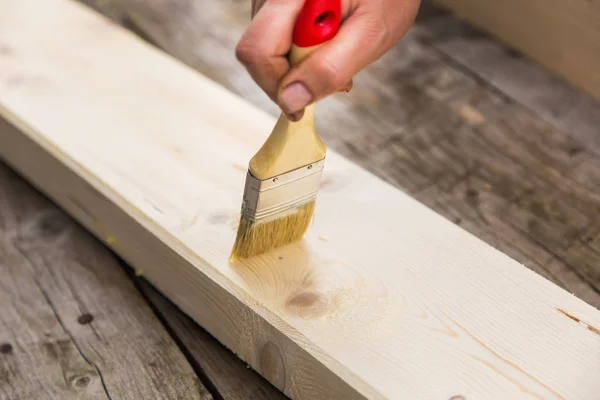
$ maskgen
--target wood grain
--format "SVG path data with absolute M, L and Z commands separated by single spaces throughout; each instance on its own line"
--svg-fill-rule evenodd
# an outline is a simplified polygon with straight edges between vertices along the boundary
M 449 64 L 489 86 L 491 91 L 496 91 L 519 104 L 527 111 L 552 124 L 564 135 L 578 140 L 588 150 L 600 156 L 600 101 L 587 93 L 570 84 L 549 70 L 532 61 L 521 53 L 497 40 L 483 31 L 461 21 L 451 14 L 440 10 L 429 2 L 423 2 L 422 13 L 430 15 L 419 20 L 414 29 L 423 45 L 439 51 Z M 565 5 L 579 2 L 564 2 Z
M 139 277 L 135 280 L 146 297 L 169 327 L 171 332 L 188 352 L 190 357 L 194 359 L 197 366 L 197 370 L 201 371 L 207 381 L 211 382 L 214 391 L 227 400 L 282 400 L 288 398 L 237 357 L 180 310 L 144 279 Z
M 600 30 L 599 23 L 600 7 L 597 1 L 575 0 L 571 1 L 559 0 L 542 1 L 538 0 L 508 0 L 501 2 L 482 0 L 434 0 L 474 25 L 489 32 L 548 68 L 588 93 L 600 100 Z
M 314 224 L 302 245 L 290 246 L 235 266 L 226 262 L 233 237 L 245 171 L 235 166 L 239 159 L 249 159 L 275 122 L 271 117 L 105 21 L 64 0 L 51 0 L 39 20 L 30 15 L 26 24 L 14 23 L 30 3 L 21 0 L 7 3 L 0 14 L 0 41 L 10 46 L 18 56 L 4 58 L 0 75 L 2 115 L 17 129 L 6 129 L 0 140 L 3 157 L 48 191 L 52 197 L 134 266 L 199 323 L 282 390 L 294 398 L 476 397 L 593 399 L 598 389 L 594 371 L 600 368 L 600 341 L 594 330 L 600 322 L 599 311 L 548 282 L 379 179 L 331 151 Z M 458 111 L 470 125 L 480 120 L 478 109 L 446 100 L 439 108 L 462 106 Z M 407 106 L 420 109 L 418 92 L 408 84 L 400 88 L 413 96 Z M 450 83 L 468 84 L 457 71 L 449 71 Z M 482 107 L 503 100 L 483 95 Z M 457 117 L 458 137 L 468 132 Z M 438 53 L 423 51 L 420 56 L 429 61 Z M 486 140 L 499 140 L 492 135 L 500 129 L 495 124 Z M 525 155 L 514 154 L 514 159 L 531 162 Z M 430 96 L 443 95 L 426 86 Z M 16 86 L 16 73 L 26 74 Z M 42 37 L 44 46 L 36 45 L 36 37 Z M 49 109 L 48 104 L 69 104 Z M 535 128 L 538 121 L 525 120 Z M 425 76 L 435 81 L 439 74 Z M 384 149 L 394 149 L 388 141 Z
M 406 37 L 383 58 L 359 74 L 349 95 L 337 95 L 319 104 L 324 110 L 316 115 L 317 130 L 331 148 L 416 198 L 473 234 L 596 307 L 600 308 L 600 253 L 596 252 L 600 219 L 600 133 L 600 104 L 585 94 L 561 82 L 544 69 L 522 58 L 517 59 L 506 49 L 426 1 L 414 26 Z M 111 10 L 119 10 L 120 22 L 134 21 L 145 36 L 194 68 L 276 117 L 278 112 L 271 102 L 248 77 L 232 51 L 248 22 L 249 3 L 241 0 L 211 1 L 179 0 L 175 2 L 112 0 Z
M 362 73 L 363 91 L 351 93 L 340 105 L 340 96 L 328 101 L 334 107 L 344 107 L 344 113 L 319 114 L 317 120 L 322 132 L 324 126 L 345 126 L 355 134 L 331 135 L 327 138 L 334 148 L 395 185 L 399 186 L 464 228 L 596 307 L 600 307 L 599 281 L 585 273 L 586 265 L 597 274 L 600 258 L 597 248 L 598 200 L 592 194 L 600 191 L 600 133 L 600 103 L 511 49 L 424 0 L 418 20 L 409 35 L 393 50 L 393 54 Z M 248 1 L 148 1 L 141 4 L 131 0 L 114 0 L 95 4 L 97 8 L 153 43 L 159 42 L 163 48 L 233 91 L 258 104 L 275 116 L 278 112 L 263 96 L 259 89 L 241 78 L 245 73 L 231 52 L 248 21 Z M 546 212 L 555 209 L 548 193 L 572 185 L 572 179 L 584 190 L 559 190 L 559 204 L 586 202 L 582 214 L 592 218 L 571 250 L 558 255 L 555 246 L 568 238 L 561 235 L 555 239 L 541 237 L 528 228 L 542 225 L 553 228 L 559 221 L 563 232 L 580 229 L 580 212 Z M 541 159 L 546 154 L 561 160 L 575 158 L 570 176 L 554 174 L 551 180 L 528 180 L 530 167 L 508 167 L 511 163 L 505 149 L 524 149 L 532 157 L 552 167 L 554 158 Z M 521 120 L 547 122 L 555 144 L 541 152 L 536 150 L 537 143 L 524 144 L 524 138 L 504 129 L 497 120 L 510 120 L 513 109 L 518 109 Z M 484 177 L 465 174 L 460 161 L 480 152 L 479 147 L 470 146 L 464 134 L 435 145 L 448 129 L 471 131 L 472 124 L 493 129 L 498 140 L 485 143 L 486 152 L 471 169 L 483 168 Z M 503 210 L 510 208 L 514 199 L 519 199 L 514 190 L 529 194 L 530 203 L 521 202 L 509 225 L 503 219 Z M 368 152 L 387 140 L 394 145 L 382 162 Z M 396 103 L 403 98 L 410 111 L 397 118 L 400 107 L 377 108 L 380 103 Z M 381 122 L 396 118 L 401 122 L 391 128 L 374 130 Z M 483 107 L 475 101 L 483 94 L 489 99 L 499 99 Z M 440 103 L 461 96 L 453 107 L 440 107 Z M 410 79 L 414 85 L 404 90 L 393 89 Z M 456 189 L 448 191 L 451 182 L 462 182 Z M 409 132 L 417 130 L 410 140 L 402 140 Z M 547 132 L 538 130 L 539 144 Z M 167 309 L 162 313 L 167 319 L 174 311 Z M 407 157 L 414 161 L 406 171 Z M 585 161 L 578 157 L 582 151 L 586 152 Z M 183 27 L 185 34 L 177 34 L 178 27 Z M 440 161 L 440 149 L 447 155 Z M 394 71 L 382 76 L 379 71 Z M 429 131 L 438 132 L 435 136 L 427 135 Z M 471 97 L 470 105 L 462 99 Z M 382 83 L 368 87 L 373 81 Z M 437 72 L 439 79 L 431 79 Z
M 113 255 L 53 204 L 40 195 L 4 165 L 0 163 L 0 398 L 8 400 L 27 399 L 180 399 L 212 399 L 176 345 L 131 283 Z

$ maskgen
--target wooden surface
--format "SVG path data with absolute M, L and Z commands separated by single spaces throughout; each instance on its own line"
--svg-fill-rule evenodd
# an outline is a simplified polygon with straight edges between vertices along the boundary
M 237 266 L 225 263 L 234 232 L 229 225 L 237 210 L 245 171 L 234 165 L 238 158 L 249 158 L 275 120 L 109 26 L 57 0 L 40 19 L 17 24 L 19 11 L 27 9 L 27 2 L 10 2 L 4 10 L 0 40 L 10 40 L 14 56 L 2 64 L 2 112 L 20 131 L 5 129 L 0 139 L 4 158 L 39 183 L 60 203 L 211 332 L 282 389 L 298 398 L 332 398 L 331 390 L 342 399 L 360 393 L 372 398 L 406 395 L 410 397 L 496 395 L 500 397 L 593 398 L 597 390 L 594 373 L 600 366 L 599 311 L 546 281 L 331 151 L 316 221 L 303 246 L 292 246 Z M 484 94 L 473 104 L 445 98 L 439 109 L 458 107 L 457 137 L 466 136 L 484 156 L 488 145 L 477 138 L 495 139 L 476 112 L 502 104 L 493 94 Z M 529 132 L 539 124 L 548 132 L 554 129 L 512 109 Z M 517 153 L 511 157 L 524 168 L 540 169 L 540 165 Z M 445 94 L 426 86 L 426 93 L 440 100 Z M 33 34 L 41 32 L 45 47 L 40 51 Z M 136 116 L 161 108 L 149 120 Z M 389 140 L 379 151 L 397 151 Z M 136 104 L 136 108 L 114 108 L 116 104 Z M 463 88 L 470 83 L 450 74 Z M 335 115 L 331 103 L 320 109 Z M 400 129 L 410 110 L 396 121 Z M 410 91 L 395 100 L 402 106 Z M 229 117 L 218 118 L 227 104 Z M 89 72 L 103 72 L 90 82 Z M 47 104 L 70 104 L 48 110 Z M 438 53 L 416 53 L 425 59 Z M 230 150 L 215 157 L 217 148 Z M 470 186 L 465 194 L 477 198 Z M 83 34 L 74 36 L 65 26 Z M 60 185 L 50 177 L 61 176 Z M 376 356 L 384 348 L 386 357 Z
M 396 47 L 394 56 L 384 58 L 376 69 L 372 67 L 363 73 L 363 90 L 333 99 L 328 103 L 345 109 L 329 116 L 317 115 L 319 127 L 336 122 L 356 129 L 347 141 L 343 135 L 331 135 L 327 140 L 334 148 L 395 185 L 399 186 L 472 232 L 596 307 L 600 307 L 599 281 L 588 279 L 584 273 L 587 264 L 597 272 L 600 261 L 598 232 L 593 227 L 597 222 L 598 198 L 592 195 L 600 192 L 599 132 L 600 104 L 523 57 L 447 14 L 427 6 L 427 2 L 411 35 Z M 102 0 L 95 7 L 152 42 L 156 42 L 206 75 L 247 98 L 275 116 L 276 110 L 246 76 L 234 57 L 233 46 L 248 20 L 249 1 L 168 1 Z M 526 173 L 502 174 L 502 191 L 485 183 L 470 191 L 473 177 L 466 177 L 466 183 L 449 194 L 442 190 L 417 190 L 426 181 L 437 187 L 445 179 L 458 181 L 457 170 L 441 168 L 440 149 L 434 140 L 401 140 L 413 130 L 424 132 L 446 126 L 459 130 L 470 130 L 470 124 L 456 122 L 465 119 L 478 119 L 478 115 L 452 107 L 440 106 L 446 99 L 461 98 L 468 94 L 472 97 L 485 95 L 503 100 L 476 110 L 485 117 L 485 123 L 495 125 L 500 141 L 486 144 L 495 156 L 479 159 L 489 176 L 506 169 L 506 146 L 514 150 L 522 147 L 524 139 L 497 122 L 496 106 L 506 110 L 506 103 L 539 124 L 552 127 L 550 131 L 560 144 L 546 149 L 548 166 L 582 152 L 593 155 L 585 163 L 571 163 L 572 173 L 555 173 L 552 180 L 531 180 Z M 155 291 L 148 298 L 157 305 L 154 309 L 181 345 L 189 349 L 187 354 L 200 374 L 216 381 L 209 390 L 225 399 L 245 399 L 259 392 L 258 398 L 277 398 L 262 393 L 260 387 L 272 394 L 271 386 L 240 363 L 231 362 L 231 354 Z M 528 229 L 530 224 L 561 225 L 567 231 L 580 229 L 581 214 L 589 220 L 588 234 L 572 242 L 588 250 L 564 253 L 558 262 L 554 245 L 558 240 L 539 239 Z M 529 197 L 539 203 L 521 205 L 520 212 L 512 216 L 525 230 L 508 227 L 499 221 L 504 214 L 489 206 L 491 200 L 506 208 L 510 199 L 495 195 L 516 187 L 529 187 Z M 360 149 L 362 143 L 370 144 L 373 129 L 380 143 L 389 137 L 397 151 L 382 162 Z M 578 212 L 562 212 L 563 206 L 556 208 L 546 194 L 571 184 L 574 176 L 587 191 L 577 190 L 558 196 Z M 457 159 L 469 157 L 469 149 L 460 138 L 445 142 L 442 149 Z M 47 398 L 48 386 L 20 386 L 17 394 L 35 393 L 36 398 Z M 19 192 L 19 204 L 34 198 L 45 208 L 53 208 L 30 189 Z M 0 344 L 0 363 L 13 356 L 15 347 L 8 341 Z M 380 110 L 372 98 L 393 101 L 407 95 L 401 105 Z M 152 367 L 168 380 L 178 380 L 178 376 L 162 362 Z M 414 167 L 421 173 L 403 174 L 401 167 L 408 156 L 416 160 Z M 101 267 L 112 282 L 122 279 L 121 270 Z M 130 289 L 103 284 L 96 290 L 122 294 Z M 376 129 L 381 123 L 396 118 L 402 122 L 400 128 Z M 169 395 L 161 391 L 164 398 L 181 398 L 189 393 L 183 385 Z M 95 251 L 79 246 L 77 254 L 105 254 L 100 258 L 107 259 L 106 251 L 96 247 Z M 144 388 L 129 387 L 131 398 L 144 398 Z M 15 390 L 1 378 L 0 397 Z M 16 212 L 2 204 L 0 220 Z M 37 360 L 36 351 L 30 348 L 19 356 Z M 35 319 L 45 315 L 44 307 L 29 310 Z M 0 307 L 0 320 L 8 320 L 8 307 Z M 13 218 L 16 229 L 22 229 L 27 220 Z M 396 86 L 412 79 L 409 90 L 399 90 Z M 2 286 L 0 298 L 13 297 Z M 4 277 L 9 269 L 2 263 L 0 276 Z M 1 231 L 0 241 L 14 237 Z M 548 262 L 537 262 L 538 255 L 547 256 Z M 591 205 L 579 211 L 581 200 Z M 532 159 L 540 159 L 545 155 L 533 152 Z M 428 120 L 433 113 L 437 121 L 434 125 Z M 80 275 L 69 274 L 76 284 Z M 408 105 L 411 112 L 398 115 Z M 377 71 L 394 70 L 389 76 Z M 64 260 L 76 259 L 72 252 Z M 23 368 L 29 375 L 35 368 Z M 434 106 L 435 114 L 424 108 Z M 235 385 L 236 376 L 244 385 Z M 20 188 L 29 186 L 20 180 Z M 6 46 L 0 53 L 10 53 Z M 462 78 L 448 80 L 448 75 Z M 369 89 L 370 84 L 384 82 Z M 209 52 L 209 58 L 199 47 Z M 72 261 L 64 268 L 72 268 Z
M 0 337 L 0 398 L 4 400 L 31 399 L 174 399 L 184 392 L 187 399 L 212 399 L 176 345 L 112 255 L 63 212 L 37 193 L 4 165 L 0 165 Z
M 406 37 L 388 54 L 357 77 L 353 91 L 346 95 L 336 95 L 319 105 L 332 111 L 316 113 L 317 130 L 330 147 L 414 197 L 482 239 L 596 307 L 600 307 L 600 146 L 600 102 L 563 82 L 547 71 L 424 0 L 417 22 Z M 197 70 L 275 116 L 279 111 L 249 78 L 231 51 L 248 22 L 249 4 L 244 0 L 204 1 L 179 0 L 175 2 L 115 0 L 95 4 L 98 9 L 147 38 Z
M 506 0 L 502 1 L 484 0 L 435 0 L 437 2 L 473 24 L 491 33 L 581 88 L 600 99 L 600 3 L 596 0 Z
M 227 349 L 220 344 L 190 318 L 183 313 L 157 290 L 141 278 L 137 278 L 141 290 L 170 328 L 173 334 L 194 360 L 205 381 L 211 384 L 211 392 L 216 393 L 223 399 L 240 400 L 284 400 L 286 396 L 269 383 Z
M 554 126 L 565 136 L 575 138 L 589 151 L 597 155 L 600 154 L 600 101 L 571 85 L 557 75 L 537 64 L 513 48 L 508 48 L 492 37 L 460 21 L 451 14 L 443 12 L 425 3 L 424 10 L 429 9 L 434 15 L 419 22 L 415 27 L 422 44 L 437 51 L 449 65 L 460 70 L 493 91 L 519 104 L 522 108 Z

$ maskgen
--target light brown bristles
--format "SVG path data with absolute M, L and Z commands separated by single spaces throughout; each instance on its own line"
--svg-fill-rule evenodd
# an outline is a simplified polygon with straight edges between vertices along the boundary
M 279 218 L 271 220 L 267 222 L 254 222 L 247 219 L 242 215 L 240 219 L 236 240 L 230 258 L 230 262 L 238 259 L 245 258 L 264 253 L 277 247 L 292 243 L 301 239 L 307 230 L 312 219 L 315 207 L 315 200 L 299 207 L 293 212 L 287 214 Z

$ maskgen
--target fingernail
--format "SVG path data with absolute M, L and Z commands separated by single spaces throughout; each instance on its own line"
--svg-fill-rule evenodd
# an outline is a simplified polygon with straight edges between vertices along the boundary
M 282 102 L 282 108 L 286 109 L 288 115 L 294 112 L 304 108 L 311 102 L 312 96 L 305 86 L 299 82 L 295 82 L 288 86 L 283 90 L 281 98 Z

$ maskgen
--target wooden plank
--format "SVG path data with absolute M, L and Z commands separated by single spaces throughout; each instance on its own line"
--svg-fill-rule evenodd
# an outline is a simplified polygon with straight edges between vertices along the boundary
M 421 41 L 443 53 L 448 59 L 511 99 L 517 102 L 552 124 L 568 136 L 575 138 L 588 150 L 600 155 L 600 100 L 575 87 L 548 70 L 507 46 L 449 14 L 434 16 L 417 24 L 415 28 Z M 429 1 L 422 6 L 429 7 L 431 12 L 435 9 Z
M 532 394 L 545 398 L 592 398 L 598 388 L 593 371 L 599 367 L 600 342 L 594 330 L 600 320 L 597 310 L 548 282 L 332 151 L 329 156 L 325 186 L 321 191 L 316 221 L 304 242 L 234 266 L 226 262 L 233 237 L 245 171 L 238 159 L 248 159 L 270 130 L 274 119 L 108 23 L 62 0 L 51 0 L 42 20 L 30 16 L 25 24 L 18 17 L 29 1 L 7 2 L 0 18 L 0 41 L 11 47 L 14 57 L 4 57 L 1 76 L 3 114 L 18 130 L 7 130 L 0 138 L 2 154 L 118 252 L 210 332 L 288 394 L 298 398 L 353 398 L 485 396 L 524 398 Z M 69 104 L 70 108 L 48 108 L 48 104 Z
M 600 116 L 600 107 L 587 95 L 558 79 L 541 67 L 507 49 L 448 14 L 424 2 L 418 19 L 410 34 L 379 62 L 363 71 L 356 80 L 358 90 L 346 96 L 334 96 L 325 103 L 341 111 L 318 116 L 322 125 L 350 125 L 355 135 L 328 134 L 327 142 L 396 185 L 406 188 L 420 200 L 474 234 L 596 307 L 600 307 L 600 275 L 587 273 L 599 270 L 600 254 L 585 250 L 600 242 L 600 236 L 594 234 L 594 227 L 600 226 L 599 200 L 593 196 L 600 181 L 594 178 L 594 165 L 600 165 L 594 143 L 600 144 L 595 118 Z M 127 11 L 136 16 L 134 31 L 184 60 L 193 67 L 276 115 L 271 103 L 264 102 L 259 88 L 240 78 L 245 73 L 231 50 L 248 22 L 249 2 L 200 0 L 154 1 L 111 0 L 96 5 L 119 23 L 132 27 Z M 163 300 L 157 311 L 203 369 L 221 371 L 222 358 L 205 357 L 215 350 L 210 341 L 204 342 L 203 329 L 189 325 L 182 332 L 178 310 Z M 427 132 L 444 132 L 448 130 L 464 132 L 440 144 L 439 136 L 426 136 Z M 505 140 L 486 141 L 484 150 L 470 139 L 482 133 Z M 577 204 L 578 212 L 556 213 L 554 204 Z M 537 126 L 521 136 L 516 136 L 504 126 Z M 519 154 L 519 170 L 505 168 L 515 151 Z M 464 161 L 480 154 L 467 175 L 461 167 Z M 537 151 L 537 144 L 550 135 L 554 140 L 541 152 Z M 543 226 L 559 234 L 539 236 L 535 226 Z M 395 120 L 394 130 L 379 128 L 381 121 Z M 377 150 L 376 143 L 393 143 L 392 151 Z M 377 107 L 375 100 L 392 104 L 409 103 L 400 107 Z M 415 130 L 424 140 L 401 140 Z M 400 173 L 407 163 L 416 163 L 410 173 Z M 514 201 L 527 192 L 528 202 Z M 215 373 L 210 379 L 218 380 L 224 375 Z M 542 124 L 543 118 L 559 129 Z M 238 373 L 226 374 L 235 382 Z M 460 183 L 448 193 L 451 182 Z M 575 179 L 578 184 L 576 190 L 571 190 Z M 581 216 L 587 217 L 586 224 L 582 224 Z
M 600 26 L 599 22 L 600 8 L 598 1 L 576 0 L 572 1 L 560 0 L 545 1 L 537 0 L 508 0 L 504 1 L 480 0 L 436 0 L 437 3 L 451 10 L 462 18 L 491 33 L 568 80 L 575 85 L 600 99 Z
M 558 15 L 592 31 L 600 32 L 600 26 L 598 23 L 600 20 L 600 2 L 593 0 L 528 0 L 529 5 L 538 12 L 546 12 L 554 15 Z
M 416 24 L 406 37 L 385 56 L 356 76 L 354 89 L 350 95 L 330 97 L 319 106 L 331 111 L 316 115 L 320 131 L 330 146 L 394 185 L 403 189 L 444 216 L 595 307 L 600 308 L 600 253 L 594 250 L 600 242 L 600 200 L 597 167 L 600 163 L 600 137 L 597 133 L 600 105 L 586 100 L 588 96 L 567 85 L 550 81 L 548 72 L 523 58 L 515 70 L 515 58 L 461 23 L 460 31 L 470 32 L 469 50 L 491 60 L 489 65 L 474 57 L 458 64 L 457 59 L 469 49 L 459 47 L 450 55 L 440 47 L 454 42 L 457 34 L 448 28 L 449 15 L 445 17 L 429 2 L 423 2 Z M 134 16 L 135 30 L 231 90 L 276 116 L 276 108 L 251 80 L 239 78 L 247 75 L 231 50 L 247 25 L 250 3 L 233 0 L 215 3 L 209 0 L 148 1 L 141 4 L 131 0 L 114 0 L 100 5 L 118 11 L 120 23 L 124 23 Z
M 208 400 L 212 398 L 199 380 L 181 352 L 134 287 L 111 253 L 48 200 L 37 193 L 4 165 L 0 165 L 0 398 L 8 400 L 27 399 L 164 399 L 183 398 Z
M 204 375 L 214 388 L 215 392 L 219 394 L 223 399 L 232 400 L 282 400 L 287 398 L 282 392 L 278 390 L 223 346 L 207 332 L 200 327 L 144 279 L 139 276 L 136 280 L 141 290 L 149 301 L 155 308 L 156 312 L 160 314 L 174 335 L 189 352 L 189 356 L 193 358 Z

